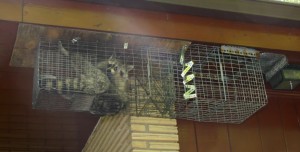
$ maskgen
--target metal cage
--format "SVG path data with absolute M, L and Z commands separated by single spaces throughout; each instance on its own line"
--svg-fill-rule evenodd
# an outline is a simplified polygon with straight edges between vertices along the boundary
M 57 41 L 53 42 L 41 39 L 38 49 L 34 77 L 33 100 L 33 107 L 39 109 L 82 111 L 89 111 L 94 114 L 105 115 L 115 114 L 121 111 L 129 112 L 133 115 L 141 116 L 162 117 L 175 118 L 174 107 L 175 96 L 174 75 L 174 66 L 177 61 L 178 55 L 170 50 L 163 48 L 159 48 L 148 46 L 136 46 L 126 43 L 116 44 L 93 42 L 85 42 L 79 41 L 75 43 L 70 41 Z
M 225 50 L 218 46 L 195 44 L 183 48 L 181 54 L 177 51 L 149 46 L 132 45 L 127 43 L 117 44 L 93 42 L 86 42 L 58 41 L 52 42 L 41 39 L 37 53 L 34 78 L 33 99 L 33 108 L 42 109 L 80 111 L 88 111 L 94 114 L 105 115 L 111 115 L 123 111 L 138 116 L 163 117 L 185 119 L 206 122 L 240 123 L 250 116 L 266 104 L 267 100 L 264 82 L 261 68 L 256 51 L 251 51 Z
M 267 99 L 261 67 L 256 55 L 250 56 L 247 52 L 231 50 L 226 53 L 221 51 L 221 47 L 197 44 L 193 44 L 183 50 L 181 57 L 182 65 L 179 65 L 175 71 L 175 79 L 177 100 L 175 104 L 176 114 L 176 118 L 207 122 L 234 123 L 240 123 L 250 116 L 262 107 L 267 104 Z

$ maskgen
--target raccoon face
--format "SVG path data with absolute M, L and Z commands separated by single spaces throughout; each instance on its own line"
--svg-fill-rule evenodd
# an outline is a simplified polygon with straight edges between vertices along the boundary
M 132 65 L 128 65 L 124 64 L 119 60 L 116 59 L 114 55 L 110 57 L 108 61 L 110 72 L 114 75 L 119 74 L 120 77 L 127 79 L 128 78 L 128 74 L 132 69 L 133 71 L 134 66 Z

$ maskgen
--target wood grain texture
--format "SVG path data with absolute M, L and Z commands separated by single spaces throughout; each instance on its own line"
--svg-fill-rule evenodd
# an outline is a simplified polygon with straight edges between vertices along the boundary
M 230 140 L 228 136 L 228 129 L 226 124 L 208 123 L 197 123 L 199 122 L 195 123 L 195 129 L 196 129 L 195 133 L 197 138 L 197 143 L 198 151 L 213 152 L 221 151 L 224 152 L 230 152 Z
M 280 101 L 275 98 L 271 98 L 272 101 L 268 103 L 268 105 L 261 111 L 260 112 L 258 117 L 259 119 L 260 132 L 263 151 L 275 151 L 277 152 L 282 151 L 286 151 L 286 145 L 284 137 L 283 127 L 282 122 L 280 118 L 281 116 L 279 107 L 279 103 Z
M 22 20 L 22 0 L 1 0 L 0 3 L 0 20 L 16 21 L 21 22 Z
M 240 151 L 247 152 L 262 152 L 262 147 L 260 137 L 259 127 L 257 115 L 253 115 L 255 116 L 252 116 L 246 120 L 242 124 L 238 125 L 230 124 L 228 126 L 229 137 L 231 148 L 231 152 L 242 152 Z
M 18 23 L 12 22 L 0 21 L 0 35 L 1 33 L 0 40 L 0 71 L 3 71 L 8 70 L 9 66 L 9 63 L 13 47 L 14 43 L 15 43 L 16 35 L 18 27 Z
M 284 101 L 283 97 L 282 99 L 281 97 L 282 102 L 280 102 L 280 107 L 281 117 L 283 125 L 284 137 L 286 144 L 286 150 L 289 152 L 295 152 L 300 151 L 300 147 L 299 143 L 300 139 L 300 132 L 299 117 L 297 113 L 297 105 L 298 107 L 299 103 L 297 103 L 289 101 Z
M 183 120 L 177 120 L 178 128 L 179 141 L 180 147 L 180 152 L 197 152 L 197 136 L 195 132 L 194 123 L 193 121 Z
M 290 97 L 279 94 L 276 96 L 274 95 L 269 98 L 269 104 L 253 115 L 243 123 L 238 125 L 234 124 L 203 123 L 195 123 L 195 126 L 186 124 L 194 123 L 191 121 L 184 121 L 184 123 L 179 123 L 182 121 L 178 121 L 179 131 L 179 141 L 182 152 L 199 152 L 203 151 L 212 152 L 224 151 L 237 152 L 241 151 L 258 152 L 284 152 L 289 151 L 294 152 L 298 152 L 300 147 L 299 145 L 300 131 L 300 108 L 299 97 L 291 96 Z M 198 143 L 195 149 L 191 143 L 194 143 Z M 196 135 L 194 139 L 192 134 Z M 196 127 L 196 131 L 192 130 Z M 186 142 L 188 138 L 190 141 Z M 185 131 L 181 129 L 185 128 Z
M 61 26 L 76 28 L 90 29 L 94 30 L 125 33 L 170 38 L 217 43 L 249 46 L 253 47 L 273 49 L 283 50 L 300 51 L 300 30 L 296 28 L 286 28 L 277 26 L 263 25 L 234 21 L 222 20 L 193 16 L 156 12 L 134 9 L 122 8 L 109 6 L 89 4 L 67 1 L 60 1 L 56 0 L 52 1 L 40 0 L 41 1 L 29 0 L 25 0 L 24 11 L 24 22 L 48 25 Z

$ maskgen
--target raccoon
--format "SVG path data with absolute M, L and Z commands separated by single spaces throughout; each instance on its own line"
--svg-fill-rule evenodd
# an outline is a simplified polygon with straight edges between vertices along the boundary
M 93 104 L 90 110 L 91 114 L 110 115 L 115 114 L 122 110 L 123 109 L 125 109 L 129 101 L 128 100 L 128 89 L 130 88 L 128 80 L 129 74 L 130 71 L 133 70 L 134 66 L 132 65 L 127 65 L 123 63 L 114 56 L 116 55 L 112 55 L 106 62 L 108 66 L 108 76 L 111 82 L 110 89 L 109 87 L 108 91 L 102 94 L 97 95 L 94 100 Z M 101 62 L 101 66 L 105 65 Z
M 61 53 L 67 57 L 70 57 L 71 68 L 77 73 L 80 75 L 79 78 L 73 78 L 75 79 L 79 79 L 78 81 L 74 81 L 78 83 L 79 84 L 74 84 L 75 87 L 73 87 L 74 90 L 77 89 L 77 91 L 81 91 L 84 93 L 92 95 L 99 94 L 100 94 L 108 90 L 110 85 L 110 82 L 106 74 L 100 69 L 93 65 L 92 64 L 91 62 L 87 61 L 83 55 L 83 54 L 77 52 L 75 53 L 71 53 L 63 47 L 61 42 L 59 40 L 58 44 L 58 48 Z M 72 86 L 68 83 L 72 81 L 68 81 L 66 86 Z
M 122 110 L 125 109 L 126 105 L 124 102 L 119 100 L 120 99 L 117 94 L 112 94 L 114 93 L 109 91 L 102 94 L 96 95 L 90 108 L 89 111 L 92 114 L 96 114 L 102 116 L 109 115 L 113 115 L 118 113 Z
M 61 42 L 59 40 L 58 45 L 58 51 L 62 56 L 58 58 L 60 74 L 53 73 L 49 74 L 41 74 L 40 84 L 45 85 L 45 90 L 49 92 L 56 92 L 60 96 L 59 100 L 68 102 L 70 106 L 69 109 L 73 111 L 88 111 L 90 108 L 96 95 L 101 94 L 105 92 L 109 89 L 111 84 L 109 79 L 103 70 L 98 68 L 94 65 L 88 60 L 88 56 L 84 56 L 85 54 L 78 52 L 71 52 L 64 48 Z M 52 71 L 57 71 L 56 69 Z
M 134 66 L 132 65 L 128 65 L 124 64 L 119 60 L 114 57 L 116 56 L 111 56 L 108 60 L 109 68 L 111 76 L 110 78 L 112 84 L 110 89 L 115 90 L 121 101 L 126 102 L 127 102 L 128 99 L 127 95 L 129 87 L 130 88 L 128 80 L 128 75 L 131 70 L 133 70 Z

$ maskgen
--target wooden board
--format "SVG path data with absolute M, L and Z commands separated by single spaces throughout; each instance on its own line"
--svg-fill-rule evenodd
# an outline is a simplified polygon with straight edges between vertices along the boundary
M 230 146 L 230 140 L 228 136 L 228 128 L 226 124 L 210 123 L 195 123 L 195 127 L 196 131 L 195 131 L 197 139 L 197 141 L 198 151 L 213 152 L 218 152 L 220 151 L 225 152 L 229 152 L 231 151 Z
M 59 27 L 41 26 L 42 25 L 25 24 L 21 23 L 23 24 L 19 24 L 18 32 L 12 56 L 10 63 L 11 66 L 20 67 L 34 67 L 35 53 L 41 37 L 50 41 L 65 40 L 71 40 L 76 37 L 80 37 L 80 41 L 94 42 L 119 43 L 128 43 L 128 45 L 144 45 L 156 47 L 160 47 L 172 50 L 179 53 L 180 48 L 185 45 L 189 45 L 190 43 L 189 41 L 185 41 L 168 39 L 148 37 L 144 36 L 140 36 L 124 34 L 111 33 L 90 31 L 85 30 L 73 29 Z
M 71 1 L 47 0 L 24 0 L 24 11 L 23 16 L 24 22 L 49 25 L 71 27 L 116 32 L 153 36 L 173 38 L 207 42 L 248 46 L 262 48 L 285 50 L 298 51 L 300 50 L 300 30 L 296 28 L 289 28 L 267 25 L 263 25 L 233 21 L 201 17 L 188 15 L 174 14 L 163 12 L 156 12 L 144 10 L 132 9 L 92 4 L 88 4 Z
M 281 116 L 280 115 L 279 102 L 284 102 L 282 101 L 277 100 L 277 98 L 270 98 L 269 101 L 270 101 L 266 107 L 261 111 L 258 114 L 259 123 L 260 129 L 260 133 L 262 145 L 262 150 L 265 151 L 286 151 L 286 144 L 285 142 L 283 128 L 282 123 L 280 118 Z
M 71 1 L 53 0 L 5 0 L 0 2 L 0 20 L 10 20 L 19 22 L 68 27 L 103 31 L 116 32 L 171 38 L 216 43 L 239 45 L 261 48 L 296 51 L 299 52 L 300 48 L 300 32 L 299 28 L 292 28 L 241 22 L 242 21 L 233 21 L 187 15 L 174 14 L 163 12 L 158 12 L 109 6 L 83 3 Z
M 198 151 L 197 144 L 197 136 L 195 130 L 194 122 L 192 121 L 186 120 L 182 120 L 178 119 L 177 122 L 178 126 L 181 126 L 179 127 L 178 128 L 178 134 L 179 138 L 180 152 L 196 152 Z
M 9 63 L 13 47 L 13 46 L 15 42 L 18 25 L 19 24 L 14 22 L 0 21 L 0 59 L 0 71 L 3 71 L 8 69 L 9 67 Z M 0 13 L 1 15 L 1 11 Z
M 22 0 L 1 0 L 0 3 L 0 20 L 17 21 L 19 22 L 22 21 L 22 4 Z
M 247 152 L 262 152 L 262 147 L 260 139 L 259 128 L 257 115 L 255 114 L 249 118 L 244 122 L 243 123 L 238 125 L 236 124 L 229 124 L 228 127 L 228 131 L 230 142 L 231 148 L 231 152 L 242 152 L 240 151 Z
M 293 102 L 291 101 L 293 100 L 288 101 L 281 97 L 280 100 L 283 100 L 280 103 L 281 119 L 282 119 L 284 135 L 285 139 L 286 147 L 287 151 L 293 152 L 297 152 L 300 151 L 300 143 L 299 145 L 300 137 L 300 127 L 299 116 L 297 116 L 297 105 L 300 105 L 299 103 Z M 293 99 L 296 100 L 298 99 Z

